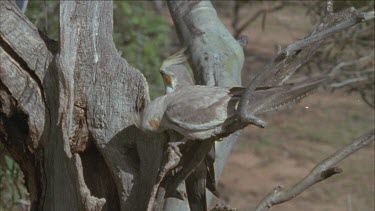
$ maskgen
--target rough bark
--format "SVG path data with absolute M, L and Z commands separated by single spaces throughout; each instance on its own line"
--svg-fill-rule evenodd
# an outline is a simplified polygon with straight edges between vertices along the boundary
M 0 58 L 0 77 L 1 123 L 0 132 L 1 140 L 18 163 L 25 174 L 33 210 L 119 210 L 136 210 L 148 205 L 149 194 L 156 179 L 162 156 L 163 140 L 161 135 L 149 137 L 133 126 L 132 113 L 142 108 L 148 101 L 148 87 L 143 75 L 119 56 L 112 39 L 113 16 L 112 18 L 112 1 L 61 1 L 60 6 L 60 36 L 58 52 L 51 50 L 51 41 L 41 35 L 37 29 L 22 13 L 13 1 L 1 1 Z M 141 176 L 146 174 L 145 169 L 149 170 L 148 175 L 143 177 L 148 180 L 140 183 Z

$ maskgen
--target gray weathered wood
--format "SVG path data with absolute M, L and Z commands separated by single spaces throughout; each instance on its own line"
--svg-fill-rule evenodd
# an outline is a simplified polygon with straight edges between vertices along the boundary
M 6 113 L 10 116 L 19 109 L 27 116 L 27 129 L 32 137 L 30 147 L 37 151 L 29 154 L 36 161 L 28 166 L 32 175 L 26 173 L 27 179 L 33 182 L 35 191 L 31 196 L 33 209 L 56 210 L 83 210 L 115 209 L 117 202 L 122 210 L 135 210 L 139 207 L 147 207 L 153 185 L 156 179 L 161 161 L 164 141 L 162 136 L 148 136 L 132 126 L 132 114 L 143 107 L 149 101 L 147 84 L 142 74 L 119 56 L 112 39 L 113 18 L 112 13 L 112 2 L 108 1 L 75 2 L 63 0 L 60 4 L 60 47 L 57 54 L 48 50 L 48 39 L 42 38 L 37 29 L 17 8 L 13 1 L 2 1 L 0 22 L 2 26 L 0 30 L 1 58 L 1 102 L 10 103 L 0 111 Z M 103 169 L 94 169 L 86 162 L 91 158 L 97 159 Z M 102 191 L 96 186 L 102 183 L 115 188 L 112 192 Z M 6 127 L 1 133 L 1 137 L 11 137 L 13 131 Z M 25 160 L 21 151 L 15 150 L 12 155 L 21 157 L 17 161 Z M 148 181 L 139 181 L 139 165 L 141 165 L 141 174 Z M 77 152 L 98 148 L 82 154 L 83 162 Z M 102 195 L 102 199 L 92 196 L 92 189 L 95 195 Z M 27 165 L 20 162 L 21 170 Z M 141 160 L 137 160 L 137 149 Z M 111 177 L 106 176 L 108 170 Z M 114 179 L 114 187 L 110 181 Z M 30 139 L 18 141 L 26 142 Z M 10 121 L 2 118 L 1 121 Z M 88 186 L 85 181 L 89 181 Z
M 60 35 L 60 51 L 66 76 L 75 80 L 67 81 L 69 87 L 74 90 L 74 105 L 82 109 L 86 116 L 88 131 L 107 164 L 115 182 L 122 210 L 131 210 L 139 205 L 139 199 L 135 197 L 136 189 L 134 185 L 142 185 L 144 181 L 139 181 L 137 165 L 134 161 L 134 154 L 129 154 L 123 151 L 130 142 L 134 142 L 147 137 L 132 126 L 132 113 L 141 108 L 148 101 L 148 93 L 146 81 L 141 73 L 129 65 L 119 56 L 112 39 L 113 24 L 112 9 L 112 2 L 67 2 L 61 2 L 60 21 L 61 30 Z
M 14 2 L 10 1 L 0 1 L 0 22 L 1 28 L 0 33 L 3 44 L 9 46 L 24 62 L 27 66 L 30 71 L 30 74 L 35 74 L 34 80 L 38 79 L 40 84 L 43 81 L 47 66 L 50 62 L 52 58 L 52 54 L 48 51 L 47 46 L 39 34 L 38 30 L 21 12 L 17 7 Z

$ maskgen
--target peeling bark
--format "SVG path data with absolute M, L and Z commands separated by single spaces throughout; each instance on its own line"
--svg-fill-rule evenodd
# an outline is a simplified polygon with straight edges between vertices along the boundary
M 138 153 L 146 156 L 139 157 L 135 143 L 142 143 L 142 139 L 156 143 L 157 150 L 161 153 L 162 136 L 148 137 L 132 125 L 132 113 L 142 108 L 149 101 L 147 84 L 142 74 L 119 56 L 112 40 L 113 14 L 112 2 L 61 1 L 60 6 L 60 36 L 58 52 L 50 51 L 50 43 L 24 15 L 19 11 L 14 2 L 9 0 L 0 2 L 1 18 L 0 41 L 1 111 L 1 140 L 18 163 L 25 174 L 31 199 L 33 210 L 111 210 L 115 209 L 128 210 L 136 210 L 140 201 L 136 196 L 140 186 L 143 190 L 152 189 L 153 179 L 148 186 L 139 181 L 139 163 L 144 169 L 154 167 L 155 181 L 159 165 L 150 164 L 147 158 L 155 149 L 147 150 L 146 143 L 138 144 L 138 148 L 148 153 Z M 143 206 L 147 206 L 149 198 L 144 197 Z M 96 161 L 97 167 L 90 161 Z

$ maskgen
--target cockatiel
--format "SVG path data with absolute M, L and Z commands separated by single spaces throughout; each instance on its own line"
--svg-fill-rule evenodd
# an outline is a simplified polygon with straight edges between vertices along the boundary
M 210 151 L 207 155 L 204 162 L 198 165 L 194 171 L 185 179 L 185 184 L 189 206 L 191 210 L 207 210 L 206 188 L 212 192 L 216 197 L 219 197 L 219 194 L 216 188 L 216 183 L 214 166 L 215 156 L 215 145 L 213 145 Z M 187 69 L 185 62 L 187 62 L 187 58 L 184 54 L 185 48 L 184 48 L 179 51 L 164 61 L 160 69 L 160 72 L 163 78 L 166 95 L 184 87 L 194 85 L 194 83 Z M 174 135 L 169 132 L 170 136 L 177 137 Z
M 150 102 L 140 113 L 136 115 L 136 124 L 140 129 L 150 132 L 161 132 L 169 130 L 173 130 L 184 136 L 181 143 L 191 140 L 197 141 L 216 140 L 227 136 L 251 124 L 260 125 L 253 122 L 246 122 L 240 121 L 237 109 L 240 100 L 245 90 L 245 87 L 215 87 L 192 85 L 185 85 L 180 88 L 175 90 L 176 85 L 178 85 L 172 76 L 166 75 L 164 79 L 170 87 L 173 91 Z M 324 79 L 314 79 L 295 84 L 290 84 L 269 88 L 255 90 L 245 110 L 254 115 L 278 109 L 284 105 L 297 102 L 309 92 L 318 87 Z M 185 171 L 190 171 L 186 168 Z

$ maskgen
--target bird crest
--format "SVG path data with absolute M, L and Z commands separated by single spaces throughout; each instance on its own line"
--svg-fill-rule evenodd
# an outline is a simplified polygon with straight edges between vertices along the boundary
M 165 60 L 164 60 L 160 69 L 160 72 L 164 72 L 168 66 L 179 64 L 186 62 L 187 61 L 187 57 L 184 52 L 186 51 L 187 47 L 184 47 L 177 52 Z

